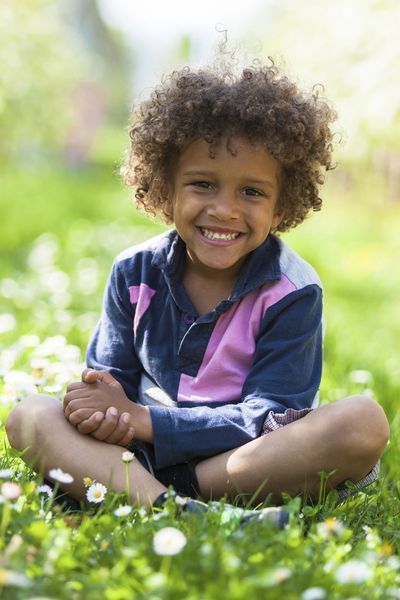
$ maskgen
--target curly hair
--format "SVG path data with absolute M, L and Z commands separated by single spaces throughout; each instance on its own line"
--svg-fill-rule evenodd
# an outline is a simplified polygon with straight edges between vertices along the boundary
M 263 65 L 254 64 L 235 75 L 232 68 L 192 70 L 188 67 L 175 71 L 154 89 L 150 99 L 141 103 L 133 116 L 133 124 L 129 131 L 131 143 L 121 171 L 125 184 L 134 188 L 137 205 L 154 216 L 159 214 L 166 223 L 171 222 L 171 210 L 166 187 L 173 180 L 175 167 L 180 154 L 193 140 L 204 139 L 209 145 L 209 156 L 213 157 L 222 138 L 227 139 L 226 148 L 231 151 L 229 141 L 234 136 L 245 136 L 252 142 L 261 142 L 281 166 L 281 185 L 278 203 L 284 217 L 274 231 L 284 231 L 301 223 L 311 210 L 318 211 L 322 204 L 318 187 L 325 181 L 322 171 L 334 168 L 331 161 L 333 134 L 329 126 L 337 117 L 326 101 L 320 98 L 316 88 L 308 95 L 300 92 L 296 84 L 280 74 L 271 58 L 271 64 Z

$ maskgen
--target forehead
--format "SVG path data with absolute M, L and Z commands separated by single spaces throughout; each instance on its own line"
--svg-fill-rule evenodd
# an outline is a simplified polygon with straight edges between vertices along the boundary
M 210 154 L 210 144 L 202 139 L 191 142 L 180 154 L 177 163 L 176 175 L 181 175 L 188 171 L 197 171 L 207 170 L 211 172 L 232 172 L 240 176 L 245 175 L 259 177 L 266 174 L 278 178 L 280 167 L 278 162 L 268 151 L 264 144 L 260 142 L 252 142 L 246 138 L 237 136 L 229 139 L 223 137 Z

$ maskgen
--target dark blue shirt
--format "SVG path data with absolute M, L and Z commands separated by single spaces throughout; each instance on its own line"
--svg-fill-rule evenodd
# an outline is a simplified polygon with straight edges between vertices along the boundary
M 160 468 L 199 457 L 212 456 L 248 442 L 261 434 L 264 421 L 269 411 L 283 413 L 287 408 L 300 409 L 315 405 L 322 369 L 322 288 L 314 269 L 273 234 L 247 257 L 230 298 L 222 301 L 209 313 L 199 317 L 182 284 L 186 247 L 174 229 L 123 252 L 116 259 L 107 285 L 102 315 L 88 348 L 87 361 L 91 368 L 108 370 L 123 386 L 130 400 L 149 404 L 153 428 L 156 467 Z

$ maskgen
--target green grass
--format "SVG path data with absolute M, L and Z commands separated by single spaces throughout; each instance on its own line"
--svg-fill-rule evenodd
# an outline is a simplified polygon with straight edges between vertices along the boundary
M 330 187 L 325 208 L 284 238 L 316 267 L 324 284 L 327 327 L 321 399 L 325 403 L 353 393 L 370 393 L 383 405 L 391 422 L 392 438 L 382 462 L 382 478 L 378 483 L 339 507 L 332 496 L 313 507 L 286 498 L 291 515 L 290 528 L 278 533 L 267 523 L 240 528 L 224 509 L 201 516 L 177 516 L 172 504 L 167 512 L 151 514 L 135 510 L 127 517 L 115 517 L 114 509 L 126 500 L 109 493 L 98 509 L 71 516 L 37 494 L 39 480 L 27 470 L 3 438 L 0 468 L 12 468 L 15 474 L 2 481 L 15 480 L 21 487 L 20 498 L 0 504 L 0 597 L 123 600 L 127 598 L 159 599 L 282 598 L 354 598 L 400 598 L 399 475 L 399 423 L 397 404 L 400 393 L 400 364 L 399 360 L 400 316 L 397 297 L 400 289 L 399 250 L 400 207 L 360 193 L 354 194 Z M 100 311 L 103 286 L 115 254 L 127 246 L 159 232 L 162 228 L 135 211 L 112 170 L 93 167 L 87 172 L 7 172 L 2 177 L 0 254 L 0 417 L 3 424 L 7 414 L 20 397 L 37 388 L 61 396 L 66 383 L 79 377 L 85 345 Z M 186 546 L 174 557 L 159 556 L 152 547 L 155 532 L 167 526 L 177 527 L 186 535 Z M 352 373 L 357 370 L 367 371 L 365 383 L 354 383 Z

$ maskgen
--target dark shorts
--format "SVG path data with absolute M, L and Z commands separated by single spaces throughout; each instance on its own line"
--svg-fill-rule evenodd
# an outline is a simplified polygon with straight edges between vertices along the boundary
M 134 453 L 137 459 L 146 469 L 150 473 L 161 483 L 166 487 L 172 486 L 178 494 L 196 499 L 201 497 L 199 486 L 195 470 L 196 465 L 202 459 L 194 459 L 188 462 L 183 463 L 159 469 L 155 468 L 155 458 L 153 448 L 151 445 L 132 442 L 127 448 Z

